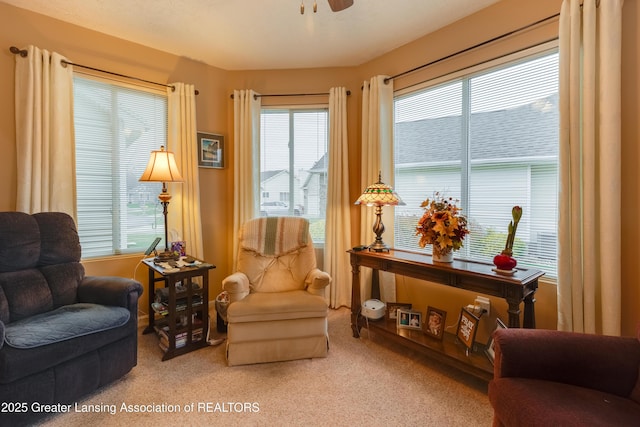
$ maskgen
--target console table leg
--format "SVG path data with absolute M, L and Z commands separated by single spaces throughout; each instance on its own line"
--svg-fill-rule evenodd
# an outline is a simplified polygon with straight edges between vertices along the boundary
M 372 273 L 371 294 L 371 298 L 374 299 L 380 299 L 380 275 L 379 270 L 373 268 Z
M 351 254 L 352 278 L 352 286 L 351 309 L 351 326 L 353 333 L 354 338 L 360 338 L 360 328 L 358 324 L 358 318 L 360 311 L 361 306 L 360 287 L 360 268 L 356 261 L 354 256 Z
M 520 301 L 507 301 L 509 306 L 508 311 L 509 320 L 508 321 L 508 328 L 520 328 Z
M 523 324 L 524 328 L 530 328 L 535 329 L 536 325 L 535 318 L 535 302 L 534 293 L 531 293 L 524 298 L 524 313 Z

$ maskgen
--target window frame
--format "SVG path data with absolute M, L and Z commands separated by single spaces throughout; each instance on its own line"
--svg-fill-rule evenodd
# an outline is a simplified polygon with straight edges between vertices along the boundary
M 509 54 L 468 67 L 413 85 L 393 91 L 394 113 L 396 100 L 407 97 L 422 91 L 448 85 L 458 81 L 462 83 L 462 113 L 463 126 L 467 130 L 461 138 L 461 151 L 467 154 L 461 156 L 460 161 L 452 162 L 457 164 L 448 164 L 444 162 L 434 163 L 433 167 L 444 169 L 459 167 L 461 192 L 458 205 L 463 208 L 463 213 L 468 211 L 471 201 L 471 190 L 470 177 L 473 160 L 470 152 L 469 141 L 470 111 L 468 115 L 466 109 L 470 109 L 469 94 L 469 82 L 475 77 L 494 72 L 547 56 L 558 52 L 558 41 L 555 40 Z M 557 279 L 557 258 L 553 270 L 555 274 L 546 273 L 545 280 L 551 283 L 555 283 Z M 396 187 L 398 182 L 398 166 L 394 160 L 394 168 L 396 176 Z M 516 158 L 508 164 L 522 163 L 521 158 Z M 557 243 L 558 231 L 556 222 L 555 232 L 556 246 L 557 251 Z M 418 247 L 416 242 L 415 251 L 429 252 Z M 482 261 L 476 257 L 464 257 L 471 260 Z M 554 162 L 559 170 L 559 157 Z M 463 252 L 468 254 L 470 249 L 463 247 Z M 559 179 L 557 176 L 556 181 L 557 188 L 559 191 Z M 542 166 L 527 164 L 530 170 L 533 166 Z M 433 196 L 430 194 L 424 194 L 425 198 Z M 480 165 L 482 159 L 474 161 Z M 505 221 L 505 230 L 509 222 Z M 394 128 L 396 125 L 396 121 L 394 116 Z M 394 220 L 398 217 L 394 214 Z
M 294 140 L 295 129 L 293 125 L 294 120 L 293 116 L 297 113 L 322 113 L 326 114 L 326 156 L 329 157 L 329 135 L 330 127 L 329 104 L 319 103 L 318 104 L 296 105 L 262 105 L 260 111 L 261 116 L 260 125 L 261 129 L 260 144 L 262 144 L 262 118 L 263 114 L 276 113 L 287 113 L 289 116 L 289 133 L 290 141 Z M 277 192 L 277 201 L 288 203 L 290 214 L 295 214 L 297 204 L 304 206 L 309 195 L 305 192 L 302 193 L 302 199 L 298 201 L 294 197 L 294 204 L 290 203 L 291 195 L 285 202 L 282 192 Z M 325 239 L 324 234 L 319 241 L 319 236 L 314 235 L 312 230 L 313 243 L 316 250 L 323 250 Z M 289 149 L 289 161 L 288 170 L 293 170 L 295 167 L 295 148 L 292 143 Z M 262 201 L 262 196 L 265 192 L 270 194 L 271 198 L 276 197 L 276 193 L 260 189 L 256 205 L 258 208 L 257 216 L 261 215 L 260 208 Z M 257 177 L 259 187 L 261 183 L 262 163 L 262 147 L 260 147 L 259 173 Z M 308 212 L 303 212 L 299 215 L 310 220 L 310 227 L 313 228 L 313 218 L 308 217 Z M 289 189 L 292 189 L 294 176 L 290 176 L 290 181 Z M 325 207 L 325 213 L 321 220 L 326 222 L 326 204 Z M 327 167 L 326 175 L 328 175 L 328 160 Z
M 83 259 L 103 259 L 130 255 L 144 252 L 152 240 L 156 237 L 164 238 L 164 223 L 162 217 L 162 208 L 157 197 L 161 188 L 161 183 L 144 183 L 152 188 L 157 187 L 159 191 L 150 190 L 155 206 L 156 215 L 159 211 L 160 219 L 155 230 L 149 234 L 149 240 L 142 242 L 134 248 L 119 248 L 122 234 L 128 223 L 124 224 L 119 220 L 120 216 L 117 212 L 113 214 L 111 237 L 111 252 L 87 256 L 87 251 L 83 250 Z M 85 70 L 73 70 L 74 86 L 76 78 L 119 87 L 125 90 L 149 93 L 164 99 L 165 119 L 164 139 L 151 149 L 159 149 L 160 145 L 167 146 L 168 132 L 168 96 L 166 91 L 155 86 L 140 83 L 136 84 L 115 77 L 107 76 Z M 112 209 L 116 204 L 120 205 L 123 200 L 128 200 L 128 195 L 119 195 L 119 200 L 112 200 Z M 145 168 L 148 161 L 148 156 L 139 159 L 141 170 Z M 111 182 L 111 188 L 121 187 L 117 178 Z M 83 231 L 78 218 L 78 233 L 82 240 Z M 77 147 L 73 150 L 77 160 Z M 120 157 L 122 153 L 118 152 L 114 157 Z M 75 146 L 77 135 L 74 139 Z M 79 201 L 76 200 L 76 207 Z M 120 210 L 115 207 L 115 211 Z

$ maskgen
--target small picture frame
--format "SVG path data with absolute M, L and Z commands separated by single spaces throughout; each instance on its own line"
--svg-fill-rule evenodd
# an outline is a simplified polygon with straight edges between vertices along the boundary
M 473 349 L 475 338 L 477 332 L 477 328 L 480 318 L 475 315 L 466 309 L 462 307 L 460 314 L 457 331 L 456 333 L 457 337 L 464 345 L 468 351 Z
M 397 309 L 411 310 L 413 304 L 409 303 L 387 302 L 386 305 L 386 319 L 395 321 L 397 318 Z
M 212 168 L 224 168 L 224 136 L 220 135 L 201 132 L 197 132 L 198 146 L 198 163 L 199 167 Z
M 422 313 L 420 312 L 398 308 L 397 311 L 397 324 L 398 328 L 413 329 L 420 330 L 422 327 Z
M 428 306 L 426 311 L 426 315 L 424 325 L 424 332 L 426 335 L 439 340 L 442 340 L 444 334 L 446 317 L 446 311 L 444 311 L 434 307 Z
M 182 256 L 182 257 L 186 256 L 186 242 L 184 241 L 173 241 L 175 242 L 171 242 L 171 252 L 178 256 Z
M 485 353 L 492 364 L 494 364 L 495 356 L 495 342 L 493 336 L 493 332 L 490 336 L 489 340 L 485 349 Z M 497 318 L 496 321 L 496 327 L 493 331 L 500 329 L 506 329 L 507 327 L 501 319 Z

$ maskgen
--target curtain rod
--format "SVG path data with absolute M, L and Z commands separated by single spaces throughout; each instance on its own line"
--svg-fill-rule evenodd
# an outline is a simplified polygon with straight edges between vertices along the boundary
M 325 96 L 330 94 L 328 93 L 309 93 L 307 94 L 300 93 L 296 94 L 254 94 L 254 100 L 256 100 L 260 97 L 281 97 L 302 96 Z M 351 91 L 347 90 L 346 92 L 347 96 L 351 95 Z M 229 98 L 234 99 L 234 94 L 231 94 Z
M 150 84 L 167 87 L 172 89 L 172 91 L 175 91 L 175 87 L 171 85 L 164 84 L 126 75 L 93 67 L 75 63 L 65 60 L 61 60 L 62 66 L 71 65 L 77 67 L 91 70 L 116 76 L 139 81 Z M 18 54 L 22 57 L 27 57 L 28 53 L 27 49 L 19 49 L 15 46 L 11 46 L 10 49 L 11 53 Z M 198 95 L 199 91 L 195 90 L 195 94 Z
M 398 78 L 443 61 L 477 48 L 494 42 L 530 28 L 550 20 L 557 18 L 560 14 L 558 13 L 553 15 L 509 32 L 472 46 L 438 59 L 398 74 L 385 78 L 383 83 L 387 84 L 391 80 Z

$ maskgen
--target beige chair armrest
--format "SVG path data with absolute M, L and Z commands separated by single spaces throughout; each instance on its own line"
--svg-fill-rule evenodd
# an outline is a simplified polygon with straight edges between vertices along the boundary
M 307 291 L 312 294 L 325 297 L 325 288 L 331 283 L 331 278 L 328 273 L 322 271 L 316 268 L 311 270 L 305 279 L 305 283 L 307 287 Z
M 244 273 L 236 272 L 227 277 L 223 280 L 222 285 L 223 290 L 227 291 L 229 295 L 229 304 L 234 302 L 242 299 L 247 296 L 250 292 L 250 285 L 248 277 Z

